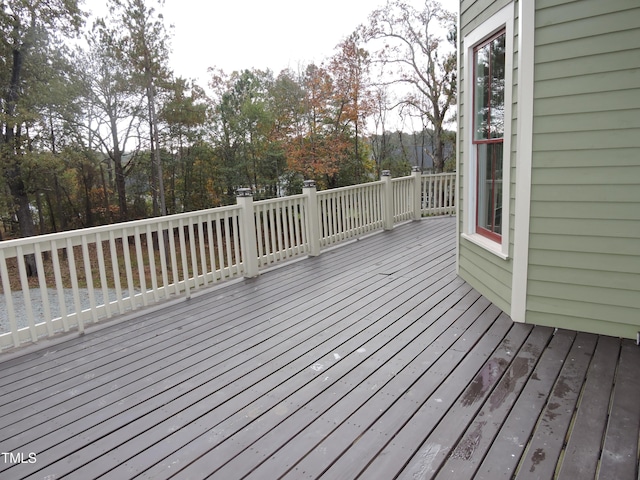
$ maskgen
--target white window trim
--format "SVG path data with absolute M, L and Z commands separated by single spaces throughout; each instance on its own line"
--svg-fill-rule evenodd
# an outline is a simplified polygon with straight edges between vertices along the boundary
M 465 213 L 463 217 L 463 230 L 461 237 L 489 251 L 504 260 L 509 259 L 510 210 L 510 186 L 512 119 L 513 64 L 514 24 L 514 6 L 511 2 L 463 38 L 465 66 L 464 84 L 466 92 L 464 110 L 465 120 L 464 127 L 465 131 L 464 150 L 464 186 L 466 190 Z M 474 68 L 474 47 L 494 33 L 502 29 L 506 29 L 505 74 L 505 84 L 511 88 L 505 88 L 505 109 L 503 155 L 503 185 L 502 226 L 501 243 L 496 242 L 476 232 L 476 182 L 477 172 L 476 151 L 473 144 L 473 93 L 475 89 L 473 74 Z

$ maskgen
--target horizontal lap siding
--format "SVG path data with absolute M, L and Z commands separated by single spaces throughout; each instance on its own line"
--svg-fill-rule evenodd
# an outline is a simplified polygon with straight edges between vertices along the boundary
M 527 315 L 527 322 L 633 337 L 640 324 L 640 169 L 640 6 L 636 0 L 586 0 L 579 2 L 539 0 L 536 5 L 536 24 L 534 129 Z
M 511 312 L 512 259 L 504 260 L 476 245 L 461 238 L 460 244 L 459 275 L 506 313 Z M 460 62 L 460 79 L 458 133 L 458 139 L 460 154 L 458 169 L 460 176 L 459 189 L 459 215 L 460 231 L 463 231 L 463 220 L 465 213 L 467 194 L 461 188 L 468 182 L 464 177 L 464 169 L 467 157 L 464 144 L 467 134 L 464 130 L 465 120 L 465 102 L 471 101 L 464 90 L 464 81 L 466 59 L 464 57 L 466 47 L 462 44 Z M 518 61 L 517 44 L 517 29 L 518 13 L 517 2 L 515 2 L 515 31 L 513 66 L 513 93 L 510 180 L 510 213 L 509 226 L 511 243 L 509 247 L 509 257 L 513 252 L 515 197 L 516 163 L 517 97 L 517 65 Z M 460 9 L 461 39 L 480 25 L 501 9 L 512 2 L 512 0 L 494 0 L 470 1 L 461 1 Z

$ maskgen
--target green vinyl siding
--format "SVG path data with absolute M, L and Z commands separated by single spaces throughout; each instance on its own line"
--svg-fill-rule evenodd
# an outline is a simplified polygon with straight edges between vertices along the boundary
M 553 79 L 557 79 L 560 74 L 566 77 L 579 77 L 579 76 L 605 72 L 613 72 L 619 70 L 625 70 L 629 64 L 640 64 L 640 50 L 626 49 L 621 51 L 608 52 L 590 55 L 592 61 L 586 63 L 580 58 L 567 59 L 565 58 L 558 61 L 550 61 L 537 67 L 535 74 L 535 78 L 539 81 Z
M 566 234 L 571 234 L 579 237 L 589 235 L 595 236 L 625 238 L 631 241 L 639 238 L 640 224 L 637 220 L 599 219 L 552 218 L 544 217 L 537 217 L 531 216 L 530 228 L 532 233 L 545 233 L 549 235 Z
M 538 11 L 538 15 L 537 20 L 540 26 L 545 26 L 550 23 L 562 23 L 563 19 L 567 21 L 576 20 L 608 14 L 614 11 L 620 11 L 633 8 L 637 6 L 637 0 L 627 0 L 617 1 L 617 8 L 613 9 L 605 2 L 601 0 L 536 0 L 536 7 Z M 575 2 L 579 2 L 578 8 L 576 8 Z
M 587 202 L 592 201 L 596 202 L 617 203 L 629 203 L 636 204 L 638 198 L 639 190 L 637 185 L 613 185 L 606 183 L 602 185 L 593 185 L 589 186 L 579 185 L 572 185 L 568 183 L 564 186 L 552 185 L 536 185 L 536 187 L 532 192 L 532 202 L 537 201 L 553 202 L 572 201 Z
M 600 237 L 589 235 L 580 236 L 579 240 L 573 235 L 555 233 L 554 235 L 540 234 L 532 234 L 530 237 L 530 247 L 533 249 L 543 250 L 581 252 L 600 254 L 610 254 L 612 252 L 629 257 L 640 256 L 640 242 L 629 242 L 627 238 Z
M 637 148 L 616 148 L 615 155 L 609 155 L 608 152 L 604 152 L 597 150 L 577 150 L 570 152 L 565 152 L 560 156 L 555 152 L 536 152 L 536 167 L 540 169 L 545 168 L 574 168 L 577 164 L 582 168 L 593 167 L 597 167 L 601 169 L 603 164 L 606 164 L 609 169 L 614 167 L 625 166 L 638 166 L 637 153 Z
M 630 331 L 634 328 L 628 324 L 612 321 L 607 321 L 604 325 L 601 319 L 594 320 L 589 318 L 563 315 L 553 312 L 536 311 L 527 312 L 527 323 L 544 326 L 555 327 L 560 326 L 565 329 L 607 335 L 615 337 L 619 337 L 630 338 Z
M 566 251 L 561 251 L 547 249 L 543 250 L 532 250 L 530 258 L 531 263 L 543 267 L 564 268 L 595 271 L 596 272 L 625 273 L 637 276 L 636 280 L 640 282 L 640 262 L 640 257 L 630 258 L 625 255 L 606 253 L 593 253 Z M 580 239 L 576 239 L 577 244 Z M 586 297 L 592 299 L 595 297 Z
M 535 202 L 532 206 L 531 216 L 539 218 L 544 217 L 551 218 L 592 219 L 609 220 L 640 220 L 640 209 L 631 203 L 615 203 L 612 205 L 600 202 L 589 201 L 577 202 L 568 201 L 560 203 L 558 202 L 547 202 L 543 200 Z M 560 232 L 553 232 L 557 235 Z
M 599 131 L 611 130 L 616 132 L 628 129 L 635 129 L 640 128 L 640 115 L 637 114 L 639 110 L 630 108 L 626 110 L 589 112 L 583 113 L 574 113 L 558 114 L 551 116 L 546 116 L 545 122 L 540 122 L 535 126 L 534 133 L 546 133 L 563 132 L 563 133 L 584 131 L 593 128 L 593 125 L 600 123 L 607 126 Z
M 637 148 L 638 141 L 637 134 L 638 129 L 612 130 L 608 130 L 606 125 L 602 125 L 602 129 L 598 131 L 595 125 L 592 131 L 572 132 L 563 132 L 540 134 L 534 136 L 534 151 L 571 151 L 595 149 L 599 149 L 602 153 L 603 159 L 613 154 L 612 150 L 619 148 Z
M 585 55 L 585 52 L 589 52 L 589 56 L 597 56 L 603 54 L 620 51 L 636 49 L 640 43 L 637 33 L 632 30 L 609 33 L 606 36 L 606 42 L 603 43 L 601 38 L 597 37 L 578 38 L 573 40 L 567 41 L 562 51 L 558 51 L 553 44 L 538 46 L 536 48 L 536 62 L 546 62 L 561 61 L 567 59 L 573 59 L 576 61 Z
M 510 299 L 504 295 L 511 292 L 505 286 L 504 280 L 501 279 L 506 271 L 500 269 L 487 272 L 482 269 L 482 265 L 488 265 L 495 268 L 494 262 L 483 260 L 481 258 L 473 256 L 473 249 L 468 249 L 466 255 L 461 254 L 459 275 L 481 294 L 487 298 L 499 308 L 506 312 L 510 307 Z M 484 253 L 479 249 L 479 254 Z M 473 258 L 466 258 L 471 255 Z
M 603 185 L 603 182 L 609 182 L 609 185 L 632 185 L 637 184 L 637 180 L 640 176 L 640 165 L 630 165 L 628 166 L 608 166 L 606 178 L 603 178 L 601 166 L 581 167 L 576 171 L 576 167 L 563 167 L 559 166 L 536 170 L 532 182 L 542 185 L 557 185 L 558 179 L 563 179 L 561 184 L 581 185 L 587 186 L 598 185 Z M 606 158 L 601 157 L 600 162 L 606 161 Z
M 613 72 L 604 72 L 596 73 L 574 77 L 566 77 L 562 78 L 536 81 L 535 91 L 538 98 L 543 98 L 569 96 L 594 93 L 598 94 L 601 92 L 614 90 L 611 85 L 615 85 L 615 90 L 627 90 L 637 88 L 640 74 L 637 70 L 624 69 Z
M 633 338 L 640 326 L 640 4 L 635 0 L 585 0 L 578 2 L 538 0 L 536 4 L 534 122 L 529 259 L 526 321 L 532 323 L 623 336 Z
M 585 113 L 583 104 L 587 103 L 589 106 L 589 113 L 611 111 L 612 105 L 616 105 L 616 110 L 622 112 L 640 108 L 640 91 L 628 90 L 599 92 L 595 94 L 574 95 L 563 97 L 538 98 L 536 102 L 536 113 L 540 116 L 566 115 L 576 113 Z
M 528 279 L 531 284 L 535 282 L 551 282 L 570 285 L 588 286 L 606 289 L 619 289 L 625 291 L 637 291 L 637 286 L 640 275 L 636 273 L 630 273 L 599 270 L 588 270 L 575 265 L 570 268 L 560 267 L 556 266 L 551 270 L 546 264 L 541 265 L 531 264 L 529 268 L 529 272 Z M 631 294 L 631 300 L 638 301 L 638 296 L 636 292 L 635 297 Z M 548 274 L 552 270 L 552 275 Z M 559 290 L 558 294 L 563 293 Z
M 602 0 L 582 0 L 579 8 L 583 17 L 577 17 L 575 5 L 566 4 L 550 8 L 539 8 L 536 17 L 536 30 L 537 36 L 536 45 L 555 44 L 583 38 L 592 38 L 602 35 L 608 35 L 613 32 L 631 31 L 635 29 L 640 22 L 640 16 L 635 5 L 630 2 L 617 2 L 617 6 L 597 5 L 603 3 Z M 594 5 L 598 6 L 599 12 L 593 10 Z
M 484 0 L 478 1 L 468 0 L 461 2 L 460 11 L 461 37 L 463 37 L 469 32 L 477 27 L 489 18 L 496 12 L 505 6 L 512 2 L 512 0 Z
M 629 301 L 630 297 L 626 293 L 625 289 L 612 288 L 608 289 L 606 295 L 602 295 L 603 286 L 594 286 L 565 284 L 557 282 L 536 282 L 529 289 L 529 294 L 533 297 L 540 299 L 557 299 L 583 303 L 585 308 L 591 312 L 582 312 L 582 316 L 588 317 L 592 315 L 600 308 L 608 308 L 609 306 L 620 307 L 625 307 L 628 309 L 638 308 L 634 303 Z M 574 316 L 582 310 L 582 308 L 576 308 L 572 313 Z M 558 292 L 563 292 L 560 298 Z M 628 313 L 632 315 L 633 311 Z M 597 299 L 600 303 L 596 302 Z
M 512 258 L 505 260 L 463 238 L 460 242 L 459 261 L 459 275 L 506 313 L 511 313 Z M 510 204 L 509 227 L 509 238 L 513 239 L 514 214 L 515 202 L 516 154 L 515 150 L 517 121 L 515 115 L 517 108 L 517 1 L 507 0 L 483 0 L 481 1 L 462 1 L 460 7 L 460 35 L 462 39 L 501 9 L 510 4 L 515 5 L 515 31 L 514 53 L 512 63 L 513 76 L 512 105 L 510 166 L 504 168 L 510 168 L 510 198 L 502 200 Z M 465 58 L 466 47 L 462 45 L 459 65 L 460 79 L 460 89 L 458 97 L 458 142 L 460 151 L 458 169 L 460 177 L 459 190 L 459 213 L 460 231 L 464 231 L 462 223 L 465 213 L 467 195 L 462 186 L 468 181 L 464 177 L 465 163 L 468 157 L 465 151 L 467 134 L 464 130 L 465 118 L 464 109 L 465 103 L 471 101 L 464 90 Z M 509 255 L 513 254 L 513 245 L 509 244 Z
M 602 320 L 608 316 L 612 308 L 616 308 L 619 314 L 616 323 L 623 324 L 631 324 L 636 321 L 637 307 L 631 307 L 623 306 L 601 301 L 597 296 L 592 303 L 584 300 L 571 300 L 565 293 L 560 297 L 549 296 L 539 297 L 529 292 L 528 301 L 532 311 L 536 311 L 542 313 L 561 315 L 565 317 L 574 317 L 577 319 L 588 319 L 594 321 Z M 606 331 L 603 324 L 603 333 L 607 332 Z M 531 286 L 529 290 L 535 290 Z

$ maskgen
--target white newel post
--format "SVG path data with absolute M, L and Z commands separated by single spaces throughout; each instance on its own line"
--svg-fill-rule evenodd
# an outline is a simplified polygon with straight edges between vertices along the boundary
M 381 174 L 381 181 L 383 181 L 383 222 L 385 230 L 392 230 L 394 225 L 394 215 L 393 192 L 393 186 L 391 180 L 391 174 L 390 170 L 383 170 Z
M 422 217 L 422 175 L 420 167 L 414 166 L 412 169 L 412 175 L 414 179 L 413 194 L 413 220 L 420 220 Z
M 242 207 L 240 218 L 241 243 L 242 259 L 244 266 L 244 277 L 251 278 L 258 276 L 258 267 L 257 244 L 256 230 L 252 191 L 250 188 L 241 188 L 237 190 L 237 204 Z
M 306 218 L 308 223 L 309 253 L 310 256 L 316 256 L 320 255 L 320 221 L 318 204 L 317 199 L 317 190 L 315 180 L 305 180 L 303 186 L 303 194 L 307 196 L 307 207 Z

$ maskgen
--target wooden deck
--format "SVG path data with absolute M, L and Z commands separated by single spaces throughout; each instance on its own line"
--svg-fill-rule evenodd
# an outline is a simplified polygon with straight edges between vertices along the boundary
M 0 357 L 0 479 L 128 479 L 228 479 L 419 479 L 519 478 L 526 479 L 638 479 L 638 440 L 640 428 L 640 348 L 630 341 L 515 323 L 455 275 L 455 221 L 450 217 L 411 223 L 261 274 L 260 278 L 228 284 L 195 297 L 15 358 Z

